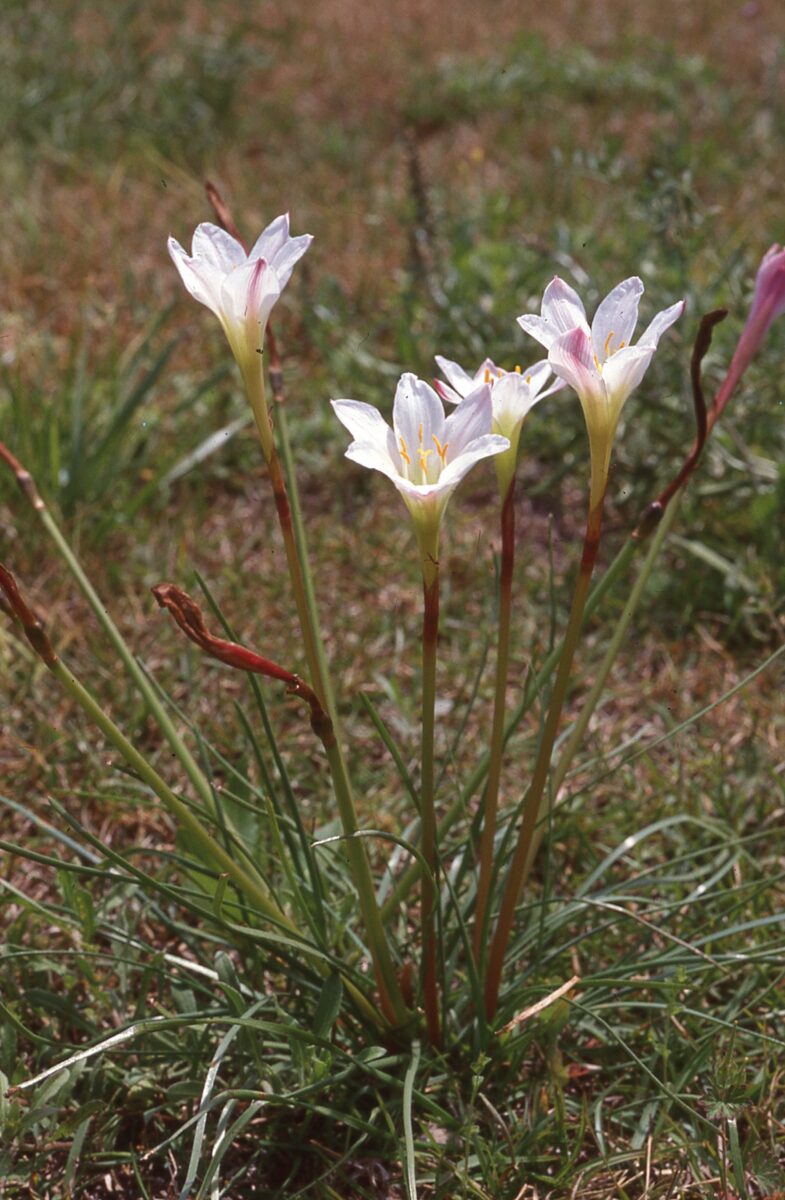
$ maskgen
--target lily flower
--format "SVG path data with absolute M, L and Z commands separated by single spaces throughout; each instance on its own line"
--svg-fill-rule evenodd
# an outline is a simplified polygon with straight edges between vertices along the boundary
M 686 302 L 680 301 L 657 314 L 635 345 L 631 343 L 638 317 L 639 302 L 644 289 L 641 279 L 634 277 L 622 281 L 601 301 L 590 327 L 583 304 L 575 291 L 558 276 L 545 289 L 540 316 L 525 315 L 518 318 L 519 325 L 548 349 L 548 360 L 555 373 L 575 389 L 581 402 L 589 434 L 596 491 L 604 491 L 614 435 L 624 403 L 643 378 L 662 335 L 683 313 Z
M 218 317 L 240 369 L 265 446 L 267 422 L 260 357 L 262 350 L 265 330 L 271 311 L 289 280 L 294 266 L 311 245 L 311 235 L 290 237 L 288 213 L 275 219 L 262 233 L 247 254 L 239 241 L 221 228 L 211 223 L 201 223 L 193 234 L 191 255 L 171 236 L 168 241 L 169 252 L 186 288 L 195 299 L 206 306 Z
M 511 373 L 499 367 L 487 357 L 473 376 L 457 363 L 438 355 L 434 358 L 448 382 L 435 381 L 436 390 L 448 402 L 457 404 L 484 383 L 491 388 L 492 402 L 492 432 L 508 438 L 511 448 L 495 457 L 494 461 L 501 497 L 505 497 L 514 476 L 520 436 L 525 418 L 536 403 L 564 387 L 564 383 L 558 376 L 551 386 L 546 386 L 552 378 L 552 369 L 548 360 L 541 360 L 524 370 L 518 365 Z
M 510 449 L 507 437 L 492 433 L 491 387 L 485 383 L 465 397 L 455 412 L 446 418 L 439 396 L 428 384 L 410 373 L 404 373 L 397 386 L 393 409 L 393 428 L 389 426 L 379 411 L 369 404 L 348 399 L 333 400 L 332 405 L 338 418 L 354 438 L 345 456 L 356 463 L 384 473 L 398 489 L 412 516 L 425 563 L 435 556 L 441 519 L 450 497 L 475 462 Z
M 774 243 L 764 255 L 756 276 L 752 306 L 718 397 L 717 406 L 722 409 L 760 347 L 773 321 L 785 312 L 785 248 Z

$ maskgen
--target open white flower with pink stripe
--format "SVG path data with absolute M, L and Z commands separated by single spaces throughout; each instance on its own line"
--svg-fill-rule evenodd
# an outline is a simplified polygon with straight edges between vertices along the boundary
M 548 349 L 548 360 L 555 373 L 576 390 L 582 405 L 594 453 L 600 446 L 607 463 L 622 407 L 630 394 L 643 378 L 662 335 L 682 314 L 686 303 L 680 301 L 657 314 L 635 345 L 631 344 L 638 318 L 639 301 L 644 289 L 641 279 L 632 277 L 619 283 L 600 304 L 590 326 L 581 300 L 575 291 L 558 276 L 545 289 L 540 316 L 525 315 L 518 318 L 519 325 Z
M 255 412 L 258 406 L 257 421 L 265 444 L 266 411 L 263 392 L 260 356 L 263 347 L 264 333 L 271 311 L 289 280 L 294 266 L 307 250 L 312 240 L 310 235 L 290 237 L 288 213 L 275 219 L 262 233 L 247 254 L 240 242 L 220 227 L 211 223 L 201 223 L 194 232 L 190 257 L 172 236 L 168 241 L 169 252 L 188 292 L 218 317 L 240 369 Z
M 398 489 L 414 520 L 420 539 L 437 537 L 442 515 L 452 493 L 474 464 L 480 460 L 507 450 L 510 444 L 508 439 L 492 432 L 492 411 L 491 388 L 484 383 L 464 398 L 454 413 L 446 418 L 442 403 L 434 389 L 411 373 L 404 373 L 397 386 L 393 409 L 393 427 L 389 426 L 377 409 L 367 403 L 346 399 L 331 401 L 337 416 L 354 438 L 346 453 L 350 460 L 385 474 Z
M 518 366 L 511 372 L 499 367 L 487 357 L 473 376 L 457 363 L 438 355 L 434 358 L 448 382 L 434 381 L 440 395 L 449 402 L 459 404 L 473 391 L 484 384 L 491 388 L 492 406 L 492 431 L 509 439 L 510 449 L 494 459 L 501 495 L 505 495 L 514 475 L 520 437 L 524 420 L 530 411 L 539 401 L 564 387 L 564 381 L 557 377 L 554 382 L 552 369 L 548 360 L 541 360 L 524 370 Z

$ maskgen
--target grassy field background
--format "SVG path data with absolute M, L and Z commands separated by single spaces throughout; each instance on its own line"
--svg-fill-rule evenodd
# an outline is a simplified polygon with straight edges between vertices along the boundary
M 227 759 L 247 753 L 227 712 L 243 685 L 189 656 L 156 612 L 148 588 L 165 577 L 189 587 L 200 570 L 247 641 L 296 666 L 300 650 L 258 451 L 217 324 L 185 295 L 165 252 L 169 232 L 186 244 L 196 223 L 210 217 L 203 182 L 216 181 L 250 236 L 282 210 L 316 240 L 276 311 L 308 534 L 366 821 L 395 830 L 404 815 L 396 779 L 358 700 L 364 689 L 416 755 L 419 609 L 418 564 L 399 502 L 384 483 L 341 461 L 346 442 L 327 401 L 341 395 L 389 406 L 401 370 L 431 377 L 435 352 L 474 366 L 487 353 L 506 366 L 538 356 L 514 321 L 535 307 L 554 270 L 579 287 L 590 309 L 619 279 L 638 272 L 646 283 L 643 320 L 682 295 L 689 307 L 626 410 L 609 497 L 605 562 L 683 456 L 693 435 L 687 361 L 701 312 L 729 308 L 705 365 L 707 387 L 718 384 L 744 319 L 760 254 L 784 236 L 785 9 L 774 0 L 555 4 L 317 1 L 304 5 L 137 1 L 114 6 L 6 0 L 0 61 L 5 237 L 0 245 L 0 435 L 31 468 L 134 647 Z M 577 1025 L 558 1053 L 544 1032 L 524 1075 L 509 1082 L 513 1128 L 468 1103 L 446 1142 L 426 1120 L 418 1132 L 423 1196 L 696 1196 L 785 1194 L 781 1141 L 785 1107 L 778 1068 L 785 744 L 782 660 L 676 738 L 635 757 L 617 749 L 643 748 L 742 681 L 782 643 L 785 405 L 782 321 L 749 372 L 706 457 L 591 732 L 548 856 L 565 892 L 578 885 L 630 833 L 677 814 L 696 824 L 650 842 L 634 869 L 658 871 L 674 856 L 716 855 L 711 915 L 696 913 L 665 876 L 646 897 L 682 914 L 679 937 L 703 946 L 718 921 L 744 960 L 739 976 L 704 979 L 696 996 L 673 968 L 664 1007 L 613 1004 L 619 1034 L 670 1088 L 737 1129 L 744 1172 L 728 1183 L 727 1153 L 667 1102 L 654 1121 L 631 1064 L 591 1055 L 599 1026 Z M 4 620 L 0 628 L 0 778 L 3 837 L 48 853 L 51 795 L 110 846 L 136 845 L 153 860 L 172 842 L 168 824 L 127 779 Z M 73 944 L 65 914 L 81 903 L 51 866 L 0 850 L 6 954 L 0 949 L 0 1070 L 17 1082 L 65 1049 L 145 1008 L 136 984 L 112 966 L 93 973 L 48 953 Z M 65 1173 L 74 1195 L 177 1195 L 183 1176 L 138 1157 L 165 1136 L 171 1106 L 191 1104 L 187 1075 L 146 1069 L 143 1055 L 90 1084 L 113 1118 L 86 1113 L 78 1079 L 13 1123 L 3 1196 L 57 1196 Z M 521 576 L 512 694 L 564 615 L 582 528 L 587 453 L 577 402 L 559 396 L 527 423 L 519 515 Z M 441 752 L 452 787 L 483 744 L 493 675 L 486 670 L 460 745 L 451 744 L 487 649 L 496 545 L 493 472 L 480 472 L 450 510 L 440 668 Z M 7 476 L 0 478 L 1 553 L 25 584 L 61 647 L 153 754 L 164 755 L 68 577 Z M 277 1157 L 227 1195 L 403 1195 L 399 1174 L 372 1142 L 329 1174 L 324 1125 L 313 1126 L 304 1176 L 288 1183 Z M 635 921 L 589 927 L 579 948 L 582 969 L 609 972 L 652 948 Z M 286 708 L 277 719 L 308 822 L 323 827 L 323 769 Z M 602 625 L 592 624 L 580 656 L 585 680 L 602 653 Z M 92 903 L 109 921 L 120 900 L 97 886 Z M 512 792 L 521 774 L 514 757 L 504 783 Z M 144 937 L 179 942 L 150 923 Z M 142 1124 L 143 1106 L 154 1105 L 161 1118 Z M 222 431 L 201 463 L 191 456 Z M 160 984 L 160 1006 L 180 1003 Z M 286 1144 L 273 1121 L 269 1146 Z M 707 1039 L 706 1011 L 721 1022 Z

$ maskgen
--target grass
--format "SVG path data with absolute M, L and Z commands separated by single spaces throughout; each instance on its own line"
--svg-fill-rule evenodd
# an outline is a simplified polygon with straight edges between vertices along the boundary
M 405 824 L 408 797 L 359 697 L 365 691 L 416 769 L 418 566 L 393 497 L 342 461 L 344 439 L 325 401 L 340 394 L 387 404 L 400 368 L 431 374 L 434 351 L 473 365 L 488 352 L 507 365 L 533 354 L 514 324 L 555 269 L 580 286 L 590 304 L 633 270 L 646 279 L 646 313 L 686 294 L 691 314 L 630 405 L 612 483 L 607 555 L 679 460 L 692 431 L 684 363 L 700 311 L 730 307 L 704 369 L 716 383 L 740 326 L 757 257 L 781 232 L 782 14 L 776 5 L 640 3 L 623 20 L 598 2 L 584 7 L 579 41 L 567 35 L 570 4 L 552 6 L 521 29 L 519 6 L 500 2 L 494 24 L 473 7 L 403 4 L 393 13 L 345 1 L 290 14 L 174 0 L 90 14 L 77 5 L 10 5 L 3 68 L 3 164 L 8 186 L 0 425 L 58 511 L 130 641 L 204 739 L 211 772 L 265 855 L 265 823 L 246 809 L 263 780 L 244 726 L 230 715 L 245 686 L 183 649 L 154 618 L 147 588 L 165 576 L 189 585 L 199 569 L 242 635 L 292 665 L 300 660 L 256 446 L 208 316 L 183 300 L 163 246 L 204 218 L 203 176 L 221 180 L 248 229 L 285 208 L 318 239 L 280 309 L 290 406 L 308 529 L 365 822 L 390 833 Z M 781 1057 L 783 661 L 677 734 L 679 725 L 742 680 L 782 642 L 782 333 L 776 326 L 712 445 L 574 773 L 517 927 L 520 976 L 502 1001 L 507 1020 L 579 973 L 571 996 L 523 1022 L 491 1056 L 467 1037 L 453 1059 L 371 1044 L 337 1018 L 336 987 L 192 914 L 206 893 L 166 819 L 47 680 L 5 623 L 0 629 L 0 678 L 9 698 L 0 747 L 3 775 L 0 1071 L 15 1085 L 127 1030 L 128 1037 L 1 1101 L 3 1196 L 204 1196 L 431 1197 L 767 1197 L 785 1191 Z M 440 664 L 442 796 L 452 799 L 485 738 L 492 681 L 477 632 L 493 608 L 492 482 L 489 473 L 463 494 L 449 522 Z M 516 606 L 514 681 L 560 625 L 582 517 L 583 434 L 565 406 L 527 425 L 525 493 L 520 502 L 524 602 Z M 166 751 L 133 692 L 117 678 L 90 618 L 7 479 L 0 480 L 0 511 L 8 556 L 77 667 L 99 658 L 91 679 L 105 703 L 166 768 Z M 336 832 L 323 796 L 323 768 L 294 710 L 271 693 L 270 708 L 293 794 L 309 835 Z M 536 728 L 517 733 L 503 788 L 514 795 Z M 588 678 L 603 649 L 596 622 L 580 655 Z M 190 457 L 214 432 L 233 430 L 198 466 Z M 337 922 L 349 920 L 352 897 L 335 875 Z M 169 892 L 155 893 L 133 870 L 140 865 Z M 457 942 L 450 967 L 463 988 Z

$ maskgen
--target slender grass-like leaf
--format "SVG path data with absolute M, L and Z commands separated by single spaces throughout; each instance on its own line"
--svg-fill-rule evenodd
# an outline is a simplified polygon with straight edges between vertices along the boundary
M 416 1165 L 412 1115 L 412 1105 L 414 1085 L 420 1060 L 421 1049 L 419 1041 L 415 1041 L 412 1046 L 412 1052 L 410 1061 L 406 1071 L 404 1082 L 402 1113 L 404 1132 L 404 1153 L 405 1177 L 408 1200 L 417 1200 Z

